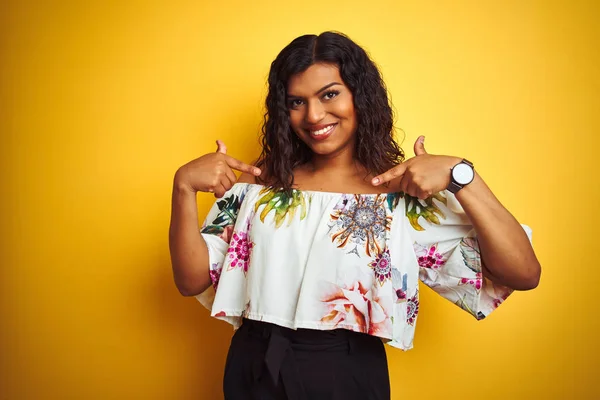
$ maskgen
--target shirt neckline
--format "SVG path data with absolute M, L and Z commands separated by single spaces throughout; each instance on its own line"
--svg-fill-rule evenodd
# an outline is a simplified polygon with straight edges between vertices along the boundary
M 301 193 L 321 195 L 336 196 L 365 196 L 369 197 L 384 196 L 400 194 L 404 192 L 398 191 L 393 192 L 371 193 L 352 193 L 342 192 L 320 191 L 314 190 L 296 189 L 292 189 Z M 236 182 L 233 186 L 239 185 L 243 185 L 254 186 L 262 188 L 267 188 L 267 186 L 261 184 L 244 182 Z

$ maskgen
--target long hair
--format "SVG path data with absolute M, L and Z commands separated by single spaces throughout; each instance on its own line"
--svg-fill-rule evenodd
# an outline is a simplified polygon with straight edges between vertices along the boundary
M 264 181 L 271 186 L 289 191 L 294 183 L 293 171 L 296 167 L 309 161 L 312 157 L 312 151 L 292 130 L 289 119 L 289 111 L 286 102 L 288 80 L 294 75 L 302 72 L 312 65 L 320 62 L 334 64 L 338 66 L 342 79 L 352 93 L 357 120 L 355 158 L 370 173 L 379 174 L 404 160 L 404 153 L 393 138 L 393 112 L 387 95 L 387 91 L 379 70 L 364 50 L 345 35 L 334 32 L 325 32 L 319 35 L 304 35 L 295 39 L 283 49 L 272 63 L 268 78 L 268 90 L 261 138 L 262 152 L 256 164 L 267 172 Z

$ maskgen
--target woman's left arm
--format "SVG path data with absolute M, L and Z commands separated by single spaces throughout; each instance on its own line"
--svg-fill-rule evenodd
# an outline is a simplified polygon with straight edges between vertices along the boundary
M 475 173 L 475 179 L 456 193 L 456 198 L 460 203 L 475 229 L 483 263 L 483 275 L 494 282 L 516 290 L 530 290 L 538 285 L 541 272 L 541 267 L 525 231 L 508 210 L 502 205 L 479 175 Z M 447 188 L 450 182 L 450 169 L 463 160 L 462 158 L 428 154 L 423 146 L 424 138 L 420 137 L 414 145 L 415 157 L 411 158 L 373 179 L 374 186 L 393 181 L 399 190 L 412 196 L 424 199 Z
M 483 275 L 496 283 L 518 290 L 529 290 L 537 287 L 541 273 L 541 267 L 525 231 L 514 217 L 498 200 L 480 176 L 476 173 L 473 181 L 456 193 L 456 198 L 460 203 L 473 225 L 476 232 L 482 259 Z

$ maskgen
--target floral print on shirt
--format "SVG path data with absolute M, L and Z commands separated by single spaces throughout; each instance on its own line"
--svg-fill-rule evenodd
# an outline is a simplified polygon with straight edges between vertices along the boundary
M 221 275 L 222 270 L 222 266 L 221 263 L 215 263 L 211 265 L 213 266 L 212 267 L 209 272 L 209 275 L 211 279 L 212 285 L 216 291 L 218 287 L 218 283 Z
M 334 212 L 330 215 L 334 223 L 335 232 L 331 236 L 332 240 L 339 248 L 343 248 L 350 242 L 365 246 L 365 253 L 370 257 L 381 253 L 385 246 L 386 235 L 390 228 L 391 220 L 391 216 L 388 216 L 385 207 L 387 198 L 386 195 L 355 195 L 351 198 L 343 196 L 340 203 L 334 207 Z
M 201 233 L 216 235 L 229 244 L 233 230 L 233 229 L 240 207 L 245 195 L 245 190 L 238 195 L 232 194 L 216 202 L 219 212 L 213 220 L 209 223 L 205 223 L 201 229 Z
M 265 206 L 260 214 L 260 220 L 264 223 L 267 216 L 271 211 L 275 211 L 274 219 L 276 228 L 279 228 L 288 216 L 288 227 L 293 221 L 297 210 L 300 209 L 300 220 L 305 219 L 307 212 L 307 203 L 310 203 L 310 195 L 308 195 L 308 202 L 305 194 L 299 190 L 291 189 L 290 193 L 283 190 L 279 190 L 270 187 L 260 190 L 261 196 L 256 203 L 254 209 L 256 212 L 263 205 Z
M 478 243 L 476 238 L 468 237 L 464 237 L 460 242 L 460 248 L 463 259 L 465 266 L 471 270 L 476 273 L 482 272 L 481 259 Z
M 250 239 L 248 232 L 250 229 L 250 222 L 253 216 L 250 216 L 247 221 L 245 230 L 243 231 L 234 232 L 227 251 L 229 259 L 228 261 L 229 265 L 228 270 L 239 268 L 247 275 L 251 254 L 254 244 Z
M 331 283 L 324 283 L 326 288 L 322 293 L 321 301 L 325 304 L 325 315 L 321 318 L 321 322 L 329 323 L 335 328 L 340 327 L 374 335 L 385 333 L 389 334 L 391 331 L 390 311 L 385 308 L 386 300 L 380 298 L 370 289 L 369 285 L 360 281 L 356 281 L 351 284 L 339 286 Z
M 417 261 L 420 267 L 434 269 L 438 269 L 443 266 L 446 262 L 447 256 L 444 255 L 438 252 L 438 243 L 432 245 L 428 248 L 417 243 L 415 243 L 414 246 L 417 257 Z
M 423 200 L 402 193 L 378 194 L 349 194 L 294 190 L 286 192 L 255 184 L 236 184 L 210 210 L 201 230 L 209 251 L 211 287 L 197 298 L 210 309 L 213 316 L 239 327 L 243 318 L 259 320 L 295 329 L 348 329 L 382 337 L 394 346 L 407 350 L 411 348 L 420 305 L 419 298 L 419 279 L 434 291 L 479 319 L 483 319 L 507 298 L 511 290 L 486 279 L 482 270 L 481 257 L 475 233 L 453 194 L 444 192 Z
M 413 297 L 408 299 L 406 303 L 406 317 L 407 323 L 411 326 L 415 324 L 419 311 L 419 304 L 418 289 Z
M 405 200 L 406 215 L 411 225 L 415 230 L 420 231 L 426 230 L 419 222 L 419 218 L 423 218 L 427 222 L 438 225 L 440 224 L 440 218 L 445 218 L 445 214 L 434 201 L 434 199 L 445 205 L 448 203 L 445 196 L 440 192 L 424 200 L 402 193 Z
M 383 285 L 385 281 L 391 279 L 392 268 L 390 254 L 388 249 L 385 249 L 376 256 L 374 260 L 369 263 L 369 267 L 373 269 L 377 282 L 381 285 Z
M 391 272 L 392 276 L 393 290 L 396 297 L 395 299 L 396 303 L 401 303 L 407 301 L 407 273 L 403 274 L 398 270 L 393 267 Z
M 459 284 L 462 285 L 471 285 L 478 292 L 482 289 L 483 282 L 481 260 L 480 252 L 478 247 L 477 238 L 467 237 L 461 240 L 460 244 L 460 248 L 464 264 L 475 273 L 475 277 L 462 277 Z

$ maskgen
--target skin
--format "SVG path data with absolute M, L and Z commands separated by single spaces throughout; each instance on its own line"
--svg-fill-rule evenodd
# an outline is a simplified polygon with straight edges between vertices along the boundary
M 337 65 L 317 63 L 291 78 L 287 87 L 290 124 L 295 134 L 313 150 L 312 160 L 294 171 L 295 187 L 301 190 L 310 190 L 345 193 L 381 193 L 402 191 L 422 199 L 447 188 L 450 181 L 450 169 L 463 158 L 451 156 L 428 154 L 424 146 L 424 137 L 419 137 L 414 146 L 415 156 L 378 176 L 372 176 L 354 157 L 357 122 L 352 93 L 342 80 Z M 256 177 L 261 175 L 261 171 L 227 155 L 225 145 L 217 140 L 217 152 L 208 154 L 181 167 L 175 175 L 170 233 L 170 246 L 175 282 L 183 295 L 197 295 L 210 285 L 207 247 L 198 231 L 196 199 L 196 191 L 211 192 L 220 198 L 235 182 L 234 169 L 243 172 L 238 182 L 256 183 Z M 477 172 L 474 181 L 458 192 L 456 196 L 473 225 L 477 234 L 483 261 L 483 274 L 490 280 L 517 290 L 528 290 L 538 286 L 541 268 L 523 228 L 497 199 Z M 325 140 L 320 140 L 310 133 L 335 123 L 335 128 Z

